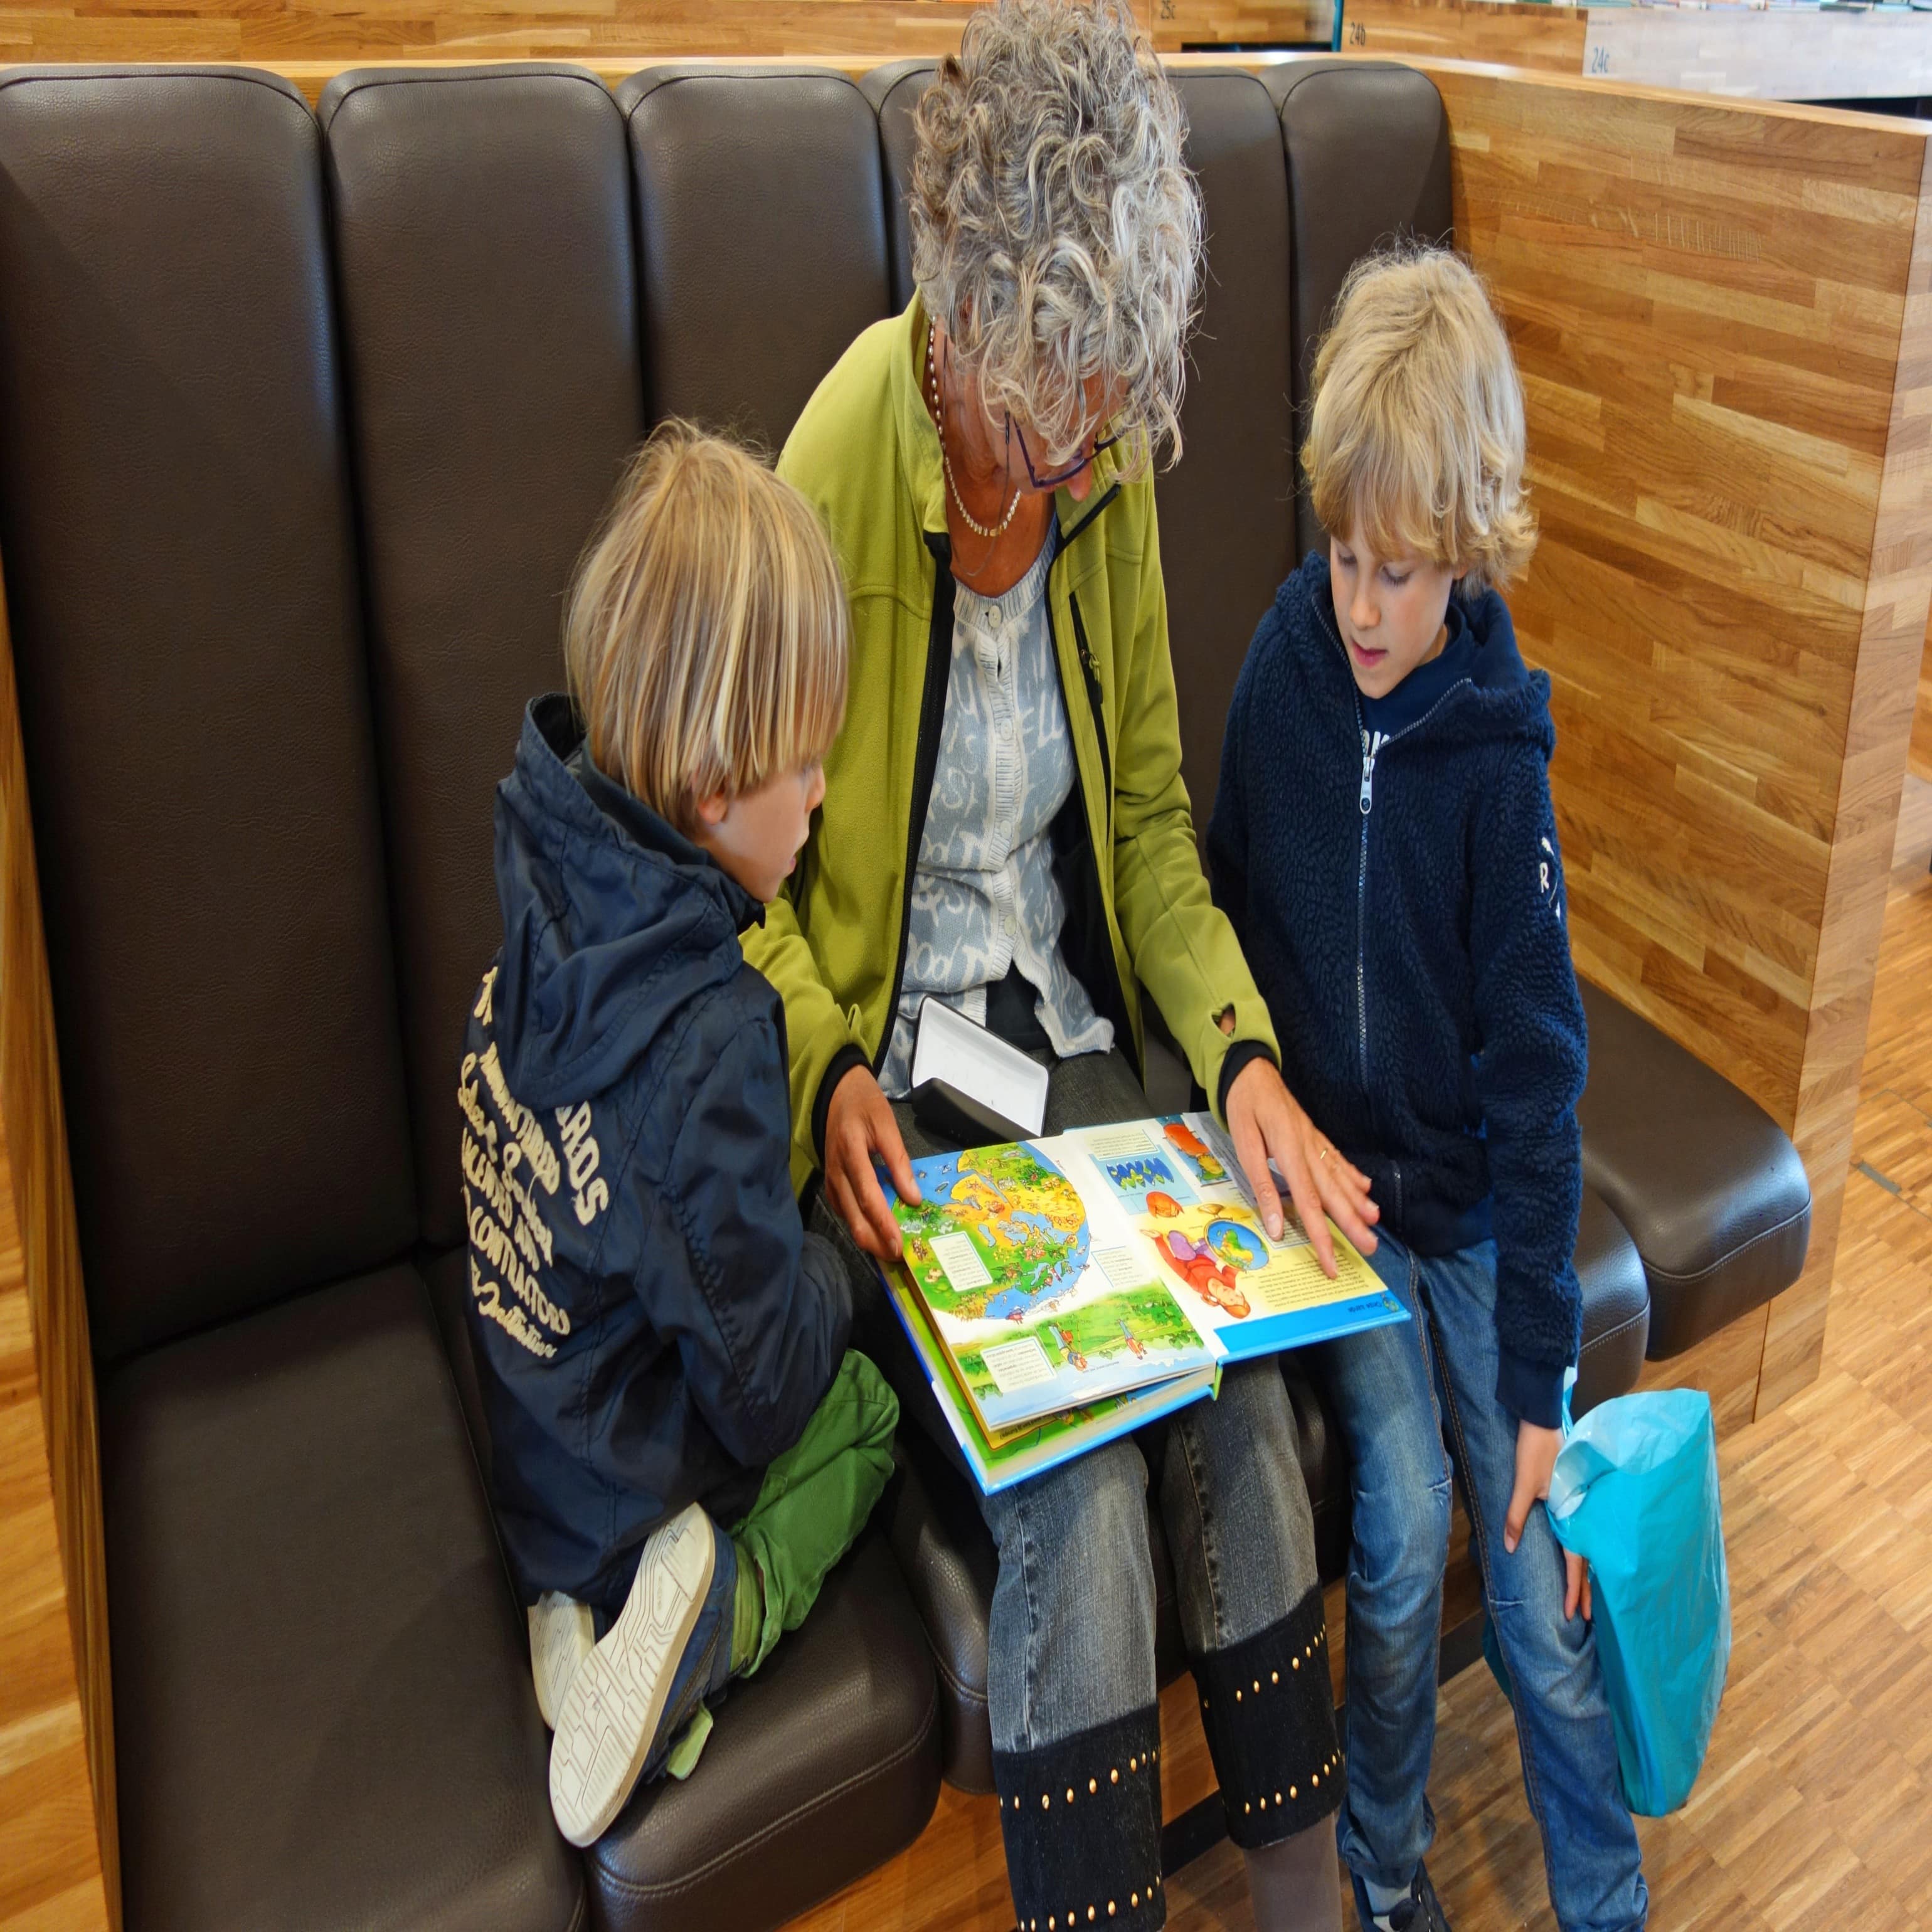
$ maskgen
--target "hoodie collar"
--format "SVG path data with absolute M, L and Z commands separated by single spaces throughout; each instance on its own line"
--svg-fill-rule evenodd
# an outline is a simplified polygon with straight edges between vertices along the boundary
M 1468 688 L 1431 710 L 1427 720 L 1430 730 L 1474 740 L 1516 735 L 1553 743 L 1548 710 L 1550 682 L 1546 673 L 1527 667 L 1520 655 L 1510 613 L 1502 596 L 1492 589 L 1472 599 L 1456 599 L 1460 620 L 1474 647 Z M 1328 557 L 1313 550 L 1283 590 L 1286 594 L 1298 590 L 1314 621 L 1290 626 L 1308 636 L 1316 655 L 1354 693 L 1355 688 L 1334 608 Z
M 546 807 L 579 832 L 656 858 L 687 872 L 729 920 L 734 934 L 764 923 L 766 909 L 704 849 L 602 771 L 592 759 L 582 725 L 567 695 L 555 692 L 532 701 L 526 716 L 524 740 L 529 769 Z

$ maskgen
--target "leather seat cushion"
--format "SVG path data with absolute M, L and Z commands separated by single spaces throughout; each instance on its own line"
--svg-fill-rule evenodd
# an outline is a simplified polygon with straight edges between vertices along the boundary
M 1582 1298 L 1583 1333 L 1572 1413 L 1579 1416 L 1598 1402 L 1634 1388 L 1642 1369 L 1650 1325 L 1650 1296 L 1642 1259 L 1628 1232 L 1598 1194 L 1586 1184 L 1574 1260 Z
M 1808 1246 L 1812 1196 L 1802 1163 L 1790 1141 L 1765 1112 L 1728 1081 L 1609 994 L 1586 982 L 1581 987 L 1590 1035 L 1590 1076 L 1580 1108 L 1585 1177 L 1630 1233 L 1648 1274 L 1652 1304 L 1648 1352 L 1654 1359 L 1676 1355 L 1790 1286 L 1801 1273 Z
M 323 1932 L 326 1928 L 562 1932 L 581 1921 L 582 1869 L 554 1828 L 547 1799 L 547 1738 L 534 1700 L 523 1620 L 511 1596 L 453 1388 L 417 1274 L 399 1266 L 326 1288 L 142 1357 L 103 1383 L 101 1429 L 125 1919 L 142 1932 Z
M 884 1536 L 874 1527 L 828 1578 L 810 1616 L 779 1644 L 756 1678 L 731 1687 L 695 1775 L 683 1784 L 662 1780 L 643 1790 L 586 1856 L 597 1924 L 622 1932 L 728 1927 L 740 1932 L 779 1925 L 898 1853 L 923 1830 L 937 1802 L 940 1771 L 940 1707 L 923 1634 Z M 894 1507 L 890 1490 L 880 1514 Z
M 894 1856 L 922 1831 L 936 1801 L 941 1760 L 941 1709 L 922 1626 L 878 1526 L 833 1574 L 806 1622 L 784 1640 L 754 1681 L 734 1686 L 694 1778 L 640 1794 L 590 1856 L 595 1916 L 605 1927 L 762 1926 L 792 1916 Z M 426 1269 L 432 1303 L 482 1466 L 490 1457 L 466 1318 L 466 1251 L 458 1249 Z M 942 1539 L 922 1573 L 928 1590 L 944 1594 L 954 1544 Z M 906 1516 L 896 1481 L 875 1512 L 876 1526 Z M 983 1618 L 976 1682 L 984 1684 Z

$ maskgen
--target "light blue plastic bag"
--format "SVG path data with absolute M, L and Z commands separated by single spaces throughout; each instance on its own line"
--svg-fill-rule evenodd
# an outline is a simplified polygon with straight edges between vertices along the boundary
M 1725 1684 L 1732 1635 L 1713 1424 L 1709 1397 L 1692 1389 L 1634 1394 L 1604 1401 L 1572 1425 L 1565 1390 L 1565 1442 L 1556 1460 L 1546 1508 L 1558 1540 L 1590 1564 L 1597 1646 L 1614 1721 L 1624 1799 L 1631 1812 L 1653 1817 L 1672 1812 L 1686 1802 L 1701 1766 Z

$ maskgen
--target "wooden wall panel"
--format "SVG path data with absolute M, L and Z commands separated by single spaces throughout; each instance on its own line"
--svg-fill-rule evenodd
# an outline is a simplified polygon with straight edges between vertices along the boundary
M 953 51 L 974 0 L 401 0 L 374 8 L 358 0 L 191 0 L 152 7 L 136 0 L 86 0 L 68 8 L 44 5 L 37 0 L 0 0 L 0 62 L 183 61 L 263 63 L 309 59 L 350 65 L 373 59 L 608 59 L 626 62 L 626 72 L 647 62 L 697 55 L 747 60 L 861 55 L 866 67 L 904 56 Z
M 1924 164 L 1883 454 L 1876 518 L 1838 788 L 1800 1088 L 1797 1140 L 1814 1176 L 1813 1253 L 1803 1280 L 1772 1306 L 1758 1410 L 1763 1414 L 1816 1377 L 1822 1354 L 1832 1262 L 1835 1258 L 1904 766 L 1932 602 L 1932 158 Z
M 1932 630 L 1929 628 L 1919 674 L 1917 700 L 1910 750 L 1910 768 L 1920 777 L 1932 780 Z
M 1532 485 L 1544 535 L 1513 605 L 1527 655 L 1551 671 L 1559 747 L 1553 773 L 1579 968 L 1750 1092 L 1793 1136 L 1817 1202 L 1810 1266 L 1768 1319 L 1760 1412 L 1816 1374 L 1915 676 L 1932 603 L 1927 152 L 1922 125 L 1428 64 L 1449 109 L 1457 238 L 1490 280 L 1525 376 Z
M 0 592 L 0 1930 L 90 1931 L 118 1922 L 118 1848 L 94 1395 L 11 663 Z
M 311 60 L 345 64 L 371 60 L 551 58 L 627 62 L 695 56 L 763 59 L 860 56 L 864 67 L 902 56 L 954 51 L 974 0 L 405 0 L 374 9 L 359 0 L 178 0 L 156 7 L 135 0 L 85 0 L 64 8 L 38 0 L 0 0 L 0 62 L 208 61 L 257 63 Z M 1164 52 L 1202 42 L 1274 45 L 1328 40 L 1332 0 L 1133 0 L 1136 10 Z
M 1584 7 L 1546 4 L 1511 4 L 1510 0 L 1342 0 L 1342 52 L 1366 58 L 1427 58 L 1498 62 L 1520 68 L 1577 76 L 1583 72 L 1589 13 Z
M 1669 1360 L 1646 1363 L 1637 1386 L 1644 1391 L 1686 1388 L 1699 1389 L 1712 1397 L 1716 1434 L 1722 1440 L 1749 1425 L 1755 1418 L 1769 1310 L 1763 1306 L 1744 1315 L 1684 1352 Z

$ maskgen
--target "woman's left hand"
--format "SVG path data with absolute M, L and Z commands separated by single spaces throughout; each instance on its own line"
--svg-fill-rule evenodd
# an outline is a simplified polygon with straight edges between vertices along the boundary
M 1257 1056 L 1237 1075 L 1226 1097 L 1226 1121 L 1234 1145 L 1271 1239 L 1280 1240 L 1284 1225 L 1280 1198 L 1268 1168 L 1270 1160 L 1279 1169 L 1324 1274 L 1333 1280 L 1337 1272 L 1328 1221 L 1330 1216 L 1362 1253 L 1372 1253 L 1378 1244 L 1370 1225 L 1380 1216 L 1366 1178 L 1336 1150 L 1288 1091 L 1273 1062 Z

